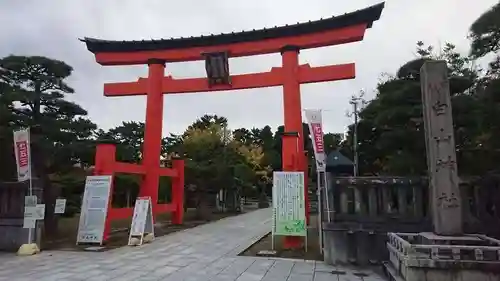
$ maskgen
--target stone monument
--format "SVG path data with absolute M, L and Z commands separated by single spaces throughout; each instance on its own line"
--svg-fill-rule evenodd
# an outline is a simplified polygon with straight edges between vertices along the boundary
M 388 233 L 389 239 L 387 245 L 390 255 L 390 261 L 385 264 L 385 268 L 392 280 L 418 281 L 459 281 L 500 280 L 500 241 L 478 234 L 463 234 L 462 203 L 460 195 L 453 128 L 451 99 L 446 61 L 425 61 L 420 71 L 421 84 L 427 155 L 430 196 L 430 209 L 433 225 L 433 233 Z

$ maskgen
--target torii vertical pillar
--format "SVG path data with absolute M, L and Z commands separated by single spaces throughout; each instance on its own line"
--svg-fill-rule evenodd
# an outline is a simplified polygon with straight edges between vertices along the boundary
M 283 138 L 282 155 L 282 167 L 283 171 L 303 171 L 305 176 L 304 191 L 305 198 L 306 224 L 309 222 L 309 216 L 307 184 L 306 170 L 307 160 L 304 151 L 304 141 L 302 121 L 302 116 L 299 73 L 299 60 L 298 55 L 301 48 L 289 45 L 282 48 L 281 52 L 282 56 L 283 94 L 284 122 L 284 133 L 290 133 L 292 132 L 297 133 L 297 137 L 287 137 Z M 284 240 L 284 248 L 296 248 L 301 247 L 302 240 L 301 237 L 291 236 L 287 236 Z
M 141 186 L 139 196 L 150 196 L 153 204 L 153 209 L 157 205 L 158 199 L 158 191 L 160 171 L 160 158 L 161 150 L 163 111 L 163 100 L 162 83 L 164 75 L 165 61 L 151 58 L 148 62 L 148 80 L 146 109 L 145 130 L 143 152 L 143 165 L 148 172 L 145 174 Z
M 102 140 L 97 143 L 96 150 L 96 154 L 94 170 L 93 175 L 110 175 L 114 176 L 115 174 L 113 167 L 116 157 L 116 142 L 111 140 Z M 107 218 L 109 218 L 112 211 L 112 196 L 114 188 L 114 184 L 112 181 L 110 188 L 109 196 L 108 201 L 108 207 L 106 211 L 106 218 L 104 226 L 103 237 L 103 241 L 108 241 L 110 235 L 111 229 L 111 220 Z

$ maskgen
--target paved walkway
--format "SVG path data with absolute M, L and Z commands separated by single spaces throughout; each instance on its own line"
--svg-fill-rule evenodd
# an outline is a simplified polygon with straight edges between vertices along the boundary
M 129 280 L 144 281 L 162 280 L 171 281 L 325 281 L 335 280 L 348 281 L 358 280 L 373 281 L 384 280 L 373 274 L 364 278 L 353 275 L 353 271 L 343 269 L 347 273 L 340 275 L 332 274 L 331 271 L 337 269 L 318 262 L 236 256 L 242 251 L 269 231 L 271 224 L 269 209 L 262 209 L 242 215 L 225 219 L 158 238 L 153 243 L 137 247 L 126 247 L 101 253 L 58 251 L 47 251 L 31 257 L 19 257 L 8 254 L 0 254 L 0 281 L 9 280 L 17 281 L 32 280 L 42 281 L 57 280 L 90 280 L 95 281 L 106 280 L 125 281 Z

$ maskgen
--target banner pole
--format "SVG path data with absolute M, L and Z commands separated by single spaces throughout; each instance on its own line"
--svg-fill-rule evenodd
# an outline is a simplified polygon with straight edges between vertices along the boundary
M 32 234 L 33 230 L 30 225 L 28 232 L 28 244 L 31 244 L 32 242 L 32 236 L 33 236 Z M 30 176 L 29 183 L 29 195 L 32 196 L 32 181 Z M 30 175 L 31 173 L 31 167 L 30 169 Z M 36 220 L 35 222 L 35 227 L 36 225 Z
M 33 194 L 32 177 L 32 161 L 31 138 L 31 132 L 29 126 L 27 130 L 28 134 L 28 160 L 29 165 L 28 169 L 29 179 L 28 177 L 29 183 L 29 196 L 32 196 Z M 28 230 L 28 244 L 30 244 L 32 243 L 33 235 L 33 229 L 30 227 Z M 36 220 L 35 222 L 35 228 L 36 226 Z
M 327 206 L 326 205 L 327 213 L 327 221 L 330 222 L 331 222 L 331 213 L 329 201 L 328 185 L 327 176 L 327 172 L 323 173 L 324 186 L 325 192 L 325 196 L 326 202 L 325 202 Z
M 37 218 L 38 220 L 37 196 L 33 195 L 32 164 L 32 155 L 30 131 L 30 127 L 28 127 L 13 131 L 14 152 L 16 157 L 17 177 L 18 182 L 23 183 L 24 201 L 23 224 L 23 229 L 28 228 L 27 243 L 21 245 L 17 251 L 17 255 L 22 256 L 28 256 L 36 254 L 40 252 L 39 246 L 37 244 L 36 234 Z M 28 192 L 26 192 L 26 184 L 28 184 Z M 23 231 L 24 234 L 27 233 Z
M 321 173 L 317 171 L 317 187 L 318 207 L 318 224 L 319 240 L 320 252 L 322 255 L 323 251 L 323 242 L 322 223 L 322 207 L 321 188 Z
M 312 140 L 315 159 L 316 164 L 317 180 L 318 214 L 317 218 L 318 222 L 319 242 L 320 252 L 323 253 L 323 233 L 322 228 L 323 214 L 322 216 L 323 209 L 322 190 L 325 184 L 322 174 L 326 174 L 326 155 L 324 145 L 324 135 L 322 125 L 322 110 L 318 109 L 305 109 L 304 112 L 305 116 L 311 136 Z M 327 208 L 327 212 L 328 222 L 330 219 L 330 215 Z

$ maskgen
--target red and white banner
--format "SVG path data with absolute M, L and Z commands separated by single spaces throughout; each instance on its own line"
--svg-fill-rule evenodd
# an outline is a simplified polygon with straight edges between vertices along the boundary
M 30 180 L 31 176 L 31 170 L 30 165 L 31 167 L 30 142 L 30 138 L 29 129 L 22 129 L 24 130 L 14 131 L 13 134 L 14 146 L 16 162 L 18 178 L 19 182 Z
M 322 116 L 320 110 L 314 110 L 308 109 L 310 110 L 305 110 L 305 115 L 309 128 L 313 144 L 313 146 L 316 162 L 317 172 L 324 172 L 326 168 L 326 158 L 324 148 L 324 143 L 322 125 Z

